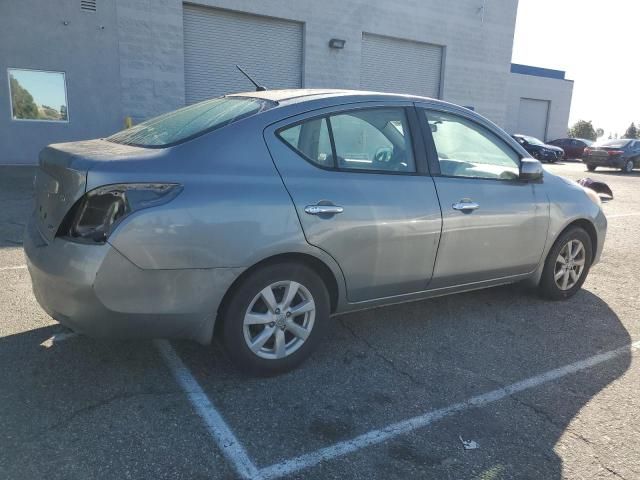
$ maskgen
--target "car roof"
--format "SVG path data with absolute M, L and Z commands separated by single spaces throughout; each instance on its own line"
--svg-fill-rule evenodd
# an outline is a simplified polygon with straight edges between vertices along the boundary
M 280 105 L 284 105 L 319 99 L 346 97 L 354 97 L 357 101 L 378 100 L 392 100 L 425 101 L 447 103 L 433 98 L 404 94 L 400 94 L 358 90 L 338 89 L 283 89 L 281 90 L 272 90 L 243 92 L 226 95 L 228 97 L 246 97 L 257 98 L 276 102 Z

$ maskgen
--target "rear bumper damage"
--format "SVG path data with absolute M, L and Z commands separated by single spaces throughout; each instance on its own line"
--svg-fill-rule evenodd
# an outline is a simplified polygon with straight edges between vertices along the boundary
M 77 243 L 60 238 L 47 242 L 37 229 L 36 220 L 32 217 L 25 235 L 24 246 L 35 297 L 44 310 L 56 320 L 75 331 L 95 338 L 176 338 L 191 339 L 204 344 L 211 342 L 217 309 L 225 293 L 242 270 L 226 268 L 200 269 L 150 270 L 137 267 L 108 243 L 102 245 Z

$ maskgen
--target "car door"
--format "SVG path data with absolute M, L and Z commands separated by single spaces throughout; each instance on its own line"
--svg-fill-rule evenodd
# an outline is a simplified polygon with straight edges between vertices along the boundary
M 532 272 L 540 262 L 547 236 L 549 217 L 549 202 L 539 184 L 519 180 L 520 155 L 488 123 L 484 125 L 461 112 L 455 113 L 434 108 L 419 108 L 419 115 L 430 153 L 430 165 L 443 211 L 443 228 L 431 288 L 438 288 L 513 277 Z
M 432 275 L 441 227 L 441 212 L 433 181 L 424 171 L 427 162 L 424 148 L 414 149 L 414 141 L 422 141 L 412 104 L 361 104 L 321 110 L 285 120 L 265 129 L 265 139 L 275 164 L 294 203 L 307 241 L 329 253 L 338 263 L 344 274 L 349 302 L 359 302 L 426 290 Z

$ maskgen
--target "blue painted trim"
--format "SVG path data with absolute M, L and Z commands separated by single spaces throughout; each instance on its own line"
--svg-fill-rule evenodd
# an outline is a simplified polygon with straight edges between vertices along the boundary
M 541 77 L 550 78 L 554 79 L 565 80 L 565 76 L 566 72 L 562 71 L 531 66 L 518 64 L 511 64 L 511 73 L 514 73 L 528 75 Z

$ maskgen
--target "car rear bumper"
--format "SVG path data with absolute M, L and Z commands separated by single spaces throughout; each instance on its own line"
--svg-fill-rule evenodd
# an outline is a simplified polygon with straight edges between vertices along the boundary
M 597 157 L 585 156 L 582 160 L 586 165 L 591 166 L 598 166 L 616 168 L 622 168 L 626 162 L 626 158 L 620 156 L 616 157 Z
M 139 268 L 107 243 L 103 245 L 77 243 L 59 238 L 46 243 L 32 218 L 25 234 L 24 246 L 35 297 L 44 310 L 59 322 L 77 332 L 99 338 L 185 338 L 208 344 L 211 340 L 217 309 L 225 293 L 240 272 L 236 269 L 224 268 L 208 269 L 148 270 Z

